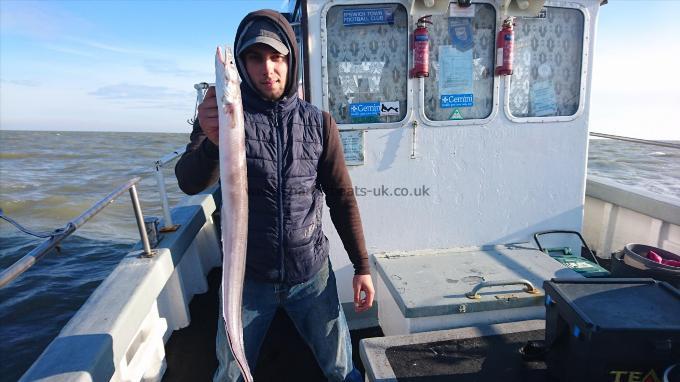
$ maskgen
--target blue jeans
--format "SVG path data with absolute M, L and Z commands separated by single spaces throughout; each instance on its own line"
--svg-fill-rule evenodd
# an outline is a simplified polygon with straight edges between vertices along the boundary
M 290 285 L 261 282 L 246 278 L 244 283 L 242 317 L 245 352 L 250 369 L 253 373 L 263 340 L 278 307 L 282 307 L 286 312 L 305 341 L 310 347 L 322 371 L 329 381 L 362 381 L 361 374 L 353 367 L 351 349 L 351 340 L 346 320 L 338 299 L 335 277 L 329 259 L 316 275 L 306 282 L 290 286 Z M 240 371 L 230 351 L 226 337 L 224 321 L 220 313 L 216 343 L 216 353 L 219 363 L 213 382 L 242 381 Z

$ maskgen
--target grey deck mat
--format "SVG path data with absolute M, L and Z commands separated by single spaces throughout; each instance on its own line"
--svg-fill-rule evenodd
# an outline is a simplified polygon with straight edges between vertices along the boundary
M 386 356 L 399 382 L 436 382 L 443 381 L 470 382 L 498 381 L 511 382 L 540 382 L 555 381 L 548 375 L 545 363 L 541 361 L 529 362 L 523 361 L 519 350 L 528 340 L 544 340 L 544 330 L 532 331 L 465 339 L 397 346 L 386 348 Z

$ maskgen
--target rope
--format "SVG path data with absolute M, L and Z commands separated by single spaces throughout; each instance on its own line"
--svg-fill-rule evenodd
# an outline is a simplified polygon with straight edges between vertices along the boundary
M 631 142 L 651 145 L 672 148 L 676 149 L 680 149 L 680 144 L 670 142 L 666 142 L 655 140 L 650 140 L 620 136 L 608 134 L 599 133 L 595 132 L 588 133 L 592 136 L 611 139 Z
M 30 235 L 40 238 L 50 238 L 57 232 L 55 231 L 54 233 L 38 232 L 30 230 L 24 227 L 20 224 L 9 217 L 5 215 L 2 209 L 0 209 L 0 218 L 8 222 L 14 226 L 19 230 L 24 233 Z

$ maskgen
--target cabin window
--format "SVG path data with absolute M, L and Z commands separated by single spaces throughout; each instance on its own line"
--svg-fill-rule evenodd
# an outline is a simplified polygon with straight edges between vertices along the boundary
M 537 18 L 515 18 L 515 32 L 513 73 L 510 77 L 509 104 L 510 114 L 515 117 L 536 117 L 569 116 L 576 114 L 579 107 L 581 87 L 583 41 L 584 31 L 584 16 L 581 11 L 574 9 L 546 7 Z
M 408 15 L 405 7 L 399 4 L 375 3 L 349 6 L 332 6 L 328 11 L 326 17 L 327 92 L 328 110 L 339 124 L 381 124 L 398 122 L 405 119 L 407 106 L 408 58 Z
M 496 14 L 494 8 L 489 4 L 472 4 L 468 12 L 460 13 L 453 12 L 442 15 L 436 15 L 431 18 L 433 25 L 429 26 L 430 40 L 430 70 L 429 77 L 424 78 L 424 109 L 427 119 L 434 121 L 473 119 L 483 119 L 491 115 L 493 107 L 494 81 L 494 58 Z

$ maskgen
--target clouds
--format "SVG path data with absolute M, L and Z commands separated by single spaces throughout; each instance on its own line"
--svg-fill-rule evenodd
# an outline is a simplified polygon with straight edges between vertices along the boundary
M 141 55 L 145 55 L 149 52 L 143 49 L 138 49 L 121 46 L 117 46 L 110 43 L 77 37 L 68 36 L 66 40 L 79 45 L 83 46 L 87 48 L 128 55 L 132 54 Z
M 88 94 L 103 100 L 125 103 L 128 107 L 135 108 L 167 108 L 185 111 L 191 106 L 194 95 L 191 90 L 182 91 L 163 86 L 152 86 L 140 84 L 131 84 L 123 82 L 117 84 L 100 87 Z
M 3 87 L 1 97 L 5 105 L 22 104 L 15 87 L 34 87 L 34 94 L 73 91 L 96 100 L 126 104 L 131 108 L 167 108 L 183 110 L 193 106 L 192 84 L 204 79 L 207 74 L 195 69 L 195 53 L 166 49 L 137 35 L 132 39 L 124 32 L 125 28 L 118 17 L 107 15 L 130 7 L 124 4 L 112 3 L 25 1 L 0 0 L 0 30 L 2 41 L 0 45 L 0 69 Z M 62 104 L 62 109 L 72 108 L 65 97 L 55 97 L 50 102 Z M 9 114 L 19 118 L 20 109 L 14 108 Z M 24 115 L 27 119 L 35 118 L 30 115 Z M 183 92 L 175 89 L 188 89 Z
M 145 59 L 142 65 L 149 73 L 164 74 L 170 74 L 170 75 L 187 77 L 200 78 L 206 74 L 201 71 L 181 68 L 176 61 L 167 59 Z
M 27 87 L 34 87 L 39 86 L 39 82 L 34 80 L 16 79 L 18 80 L 9 80 L 2 78 L 0 81 L 1 83 L 15 85 Z
M 51 44 L 44 45 L 45 48 L 54 52 L 64 53 L 66 54 L 89 58 L 94 58 L 98 57 L 92 52 L 76 48 L 61 45 Z
M 19 1 L 3 0 L 1 5 L 2 9 L 0 13 L 0 32 L 5 36 L 10 35 L 49 40 L 59 39 L 62 35 L 69 33 L 85 33 L 92 28 L 92 23 L 86 19 L 78 16 L 46 1 Z
M 114 85 L 101 87 L 94 91 L 89 93 L 98 97 L 108 99 L 139 99 L 151 97 L 157 97 L 164 98 L 176 96 L 182 94 L 182 92 L 174 91 L 166 87 L 160 86 L 133 85 L 124 83 Z
M 45 42 L 41 45 L 53 51 L 85 57 L 94 58 L 98 58 L 102 60 L 121 60 L 135 60 L 140 61 L 148 59 L 154 60 L 157 57 L 163 57 L 164 53 L 152 50 L 142 46 L 136 46 L 129 43 L 117 43 L 101 39 L 76 37 L 68 35 L 64 35 L 59 39 L 52 42 Z
M 214 77 L 214 46 L 228 41 L 243 15 L 256 8 L 276 8 L 283 0 L 226 2 L 204 1 L 60 1 L 0 0 L 0 69 L 2 85 L 0 91 L 0 127 L 14 129 L 165 131 L 186 131 L 188 127 L 185 121 L 193 116 L 196 97 L 193 84 L 203 81 L 211 81 Z
M 39 87 L 20 86 L 12 84 L 3 85 L 0 100 L 0 129 L 60 130 L 121 131 L 188 131 L 186 120 L 194 115 L 195 95 L 190 86 L 186 91 L 181 87 L 148 85 L 129 82 L 121 82 L 103 86 L 92 86 L 88 89 L 83 89 L 79 85 L 71 87 L 53 86 L 49 84 L 43 84 Z
M 51 50 L 51 51 L 85 57 L 95 58 L 100 54 L 110 54 L 148 56 L 157 53 L 143 47 L 133 46 L 128 46 L 124 43 L 111 42 L 115 39 L 88 19 L 76 15 L 59 6 L 55 2 L 42 1 L 38 2 L 2 0 L 0 16 L 0 33 L 4 41 L 19 41 Z M 23 52 L 21 46 L 16 46 L 12 51 Z
M 163 52 L 156 52 L 132 46 L 115 45 L 102 41 L 68 38 L 59 43 L 48 43 L 42 46 L 46 49 L 67 56 L 65 57 L 52 57 L 50 61 L 55 62 L 62 60 L 72 65 L 81 65 L 91 70 L 99 68 L 102 72 L 114 62 L 117 68 L 116 73 L 142 71 L 151 76 L 165 76 L 191 78 L 193 82 L 202 79 L 207 73 L 190 67 L 195 64 L 191 62 L 190 55 L 186 55 L 189 59 L 182 57 L 182 64 Z

